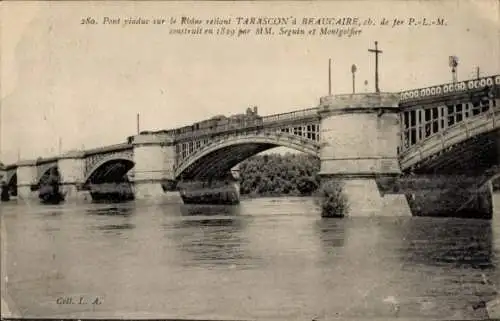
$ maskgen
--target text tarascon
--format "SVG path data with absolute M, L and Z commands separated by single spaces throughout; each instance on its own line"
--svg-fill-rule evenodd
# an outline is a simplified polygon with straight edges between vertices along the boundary
M 235 17 L 236 21 L 238 25 L 282 25 L 295 24 L 296 22 L 296 18 L 292 17 Z

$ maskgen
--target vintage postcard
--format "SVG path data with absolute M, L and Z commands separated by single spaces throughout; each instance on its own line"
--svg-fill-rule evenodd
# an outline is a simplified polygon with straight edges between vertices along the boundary
M 499 0 L 387 1 L 5 1 L 0 4 L 0 165 L 1 319 L 38 318 L 77 319 L 266 320 L 472 320 L 500 318 L 500 6 Z

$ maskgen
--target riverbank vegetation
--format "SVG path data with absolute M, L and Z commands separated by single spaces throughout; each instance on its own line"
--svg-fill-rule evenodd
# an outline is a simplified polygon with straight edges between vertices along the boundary
M 310 155 L 289 153 L 284 155 L 278 154 L 258 155 L 248 159 L 240 164 L 240 191 L 242 195 L 246 195 L 251 197 L 264 196 L 308 196 L 315 195 L 317 204 L 321 208 L 323 217 L 342 217 L 346 215 L 348 208 L 347 200 L 342 191 L 342 186 L 339 182 L 329 181 L 320 186 L 319 174 L 320 164 L 320 160 Z
M 285 154 L 271 154 L 257 155 L 246 160 L 240 164 L 241 190 L 241 194 L 252 197 L 263 196 L 308 196 L 313 195 L 317 190 L 321 195 L 322 191 L 318 191 L 320 184 L 319 176 L 320 162 L 318 158 L 305 154 L 301 154 L 287 153 Z M 500 190 L 500 178 L 493 181 L 493 189 L 496 191 Z M 330 191 L 334 194 L 338 187 Z
M 294 196 L 306 196 L 311 195 L 319 188 L 319 178 L 318 174 L 320 166 L 319 159 L 305 154 L 298 154 L 289 153 L 285 154 L 271 154 L 257 155 L 246 160 L 240 164 L 240 191 L 242 195 L 247 195 L 252 197 L 263 196 L 279 196 L 283 195 Z

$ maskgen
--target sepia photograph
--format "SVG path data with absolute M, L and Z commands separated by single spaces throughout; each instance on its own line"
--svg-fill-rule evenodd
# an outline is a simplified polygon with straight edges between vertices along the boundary
M 0 3 L 0 236 L 1 319 L 110 320 L 370 320 L 500 320 L 500 0 L 462 0 L 200 1 L 4 1 Z

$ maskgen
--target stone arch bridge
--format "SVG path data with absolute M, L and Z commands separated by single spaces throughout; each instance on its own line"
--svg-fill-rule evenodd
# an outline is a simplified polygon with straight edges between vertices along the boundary
M 133 184 L 136 197 L 152 198 L 163 193 L 165 186 L 174 186 L 180 182 L 226 180 L 232 168 L 246 158 L 273 147 L 284 146 L 319 157 L 321 161 L 321 176 L 323 181 L 341 180 L 352 205 L 352 212 L 366 212 L 379 207 L 388 206 L 388 202 L 400 203 L 415 215 L 427 215 L 436 212 L 458 215 L 463 212 L 477 212 L 486 217 L 491 216 L 491 193 L 488 182 L 495 175 L 500 164 L 499 114 L 500 76 L 496 75 L 456 83 L 439 85 L 396 93 L 342 94 L 322 97 L 317 107 L 262 117 L 252 112 L 234 117 L 212 119 L 181 128 L 152 132 L 143 132 L 120 144 L 88 150 L 71 152 L 51 158 L 41 158 L 3 166 L 3 180 L 12 190 L 16 189 L 20 198 L 27 198 L 56 170 L 60 176 L 61 183 L 69 199 L 94 184 L 112 183 L 129 181 Z M 459 185 L 463 187 L 459 194 L 450 190 Z M 443 192 L 435 193 L 436 188 Z

